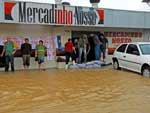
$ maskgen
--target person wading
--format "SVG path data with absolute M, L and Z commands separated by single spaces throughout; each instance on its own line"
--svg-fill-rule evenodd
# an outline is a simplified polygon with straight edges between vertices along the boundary
M 68 64 L 70 60 L 70 56 L 72 59 L 73 60 L 73 50 L 75 54 L 76 52 L 72 42 L 70 38 L 69 37 L 68 42 L 65 43 L 65 50 L 66 60 L 66 64 L 65 69 L 68 69 Z M 73 61 L 73 65 L 74 63 L 75 65 L 75 61 Z
M 11 70 L 13 73 L 15 69 L 14 68 L 14 55 L 16 51 L 16 50 L 14 46 L 14 42 L 12 40 L 11 42 L 11 37 L 7 37 L 7 41 L 5 42 L 4 47 L 2 52 L 1 57 L 5 54 L 5 64 L 6 62 L 5 67 L 5 72 L 8 72 L 9 70 L 9 62 L 11 65 Z
M 36 47 L 35 54 L 35 58 L 36 56 L 39 66 L 39 70 L 41 70 L 42 65 L 44 62 L 45 55 L 46 51 L 46 46 L 43 45 L 43 41 L 41 40 L 40 40 L 38 45 Z M 43 66 L 43 70 L 46 70 L 44 68 L 44 64 Z
M 24 69 L 28 69 L 30 65 L 30 56 L 32 48 L 30 43 L 29 45 L 29 39 L 27 38 L 25 38 L 25 44 L 24 42 L 21 46 L 21 50 L 23 62 Z

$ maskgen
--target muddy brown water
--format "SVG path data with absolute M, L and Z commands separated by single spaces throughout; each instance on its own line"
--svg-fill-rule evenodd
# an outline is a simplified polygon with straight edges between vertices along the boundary
M 0 72 L 0 113 L 150 113 L 150 78 L 145 78 L 135 73 L 124 71 L 118 71 L 111 69 L 103 69 L 101 70 L 67 70 L 69 71 L 61 70 L 35 71 L 18 71 L 13 73 L 9 72 L 10 73 Z

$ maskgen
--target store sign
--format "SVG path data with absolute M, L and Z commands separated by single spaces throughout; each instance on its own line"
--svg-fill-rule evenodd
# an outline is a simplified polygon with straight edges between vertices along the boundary
M 112 48 L 116 48 L 119 44 L 124 43 L 135 42 L 139 42 L 143 41 L 143 33 L 141 32 L 104 32 L 104 34 L 107 38 L 109 42 L 109 47 Z
M 12 23 L 16 23 L 35 24 L 42 24 L 61 25 L 67 25 L 88 26 L 90 25 L 95 26 L 99 26 L 104 24 L 104 11 L 103 9 L 99 9 L 80 7 L 72 7 L 63 5 L 49 4 L 28 3 L 26 2 L 4 2 L 4 22 Z

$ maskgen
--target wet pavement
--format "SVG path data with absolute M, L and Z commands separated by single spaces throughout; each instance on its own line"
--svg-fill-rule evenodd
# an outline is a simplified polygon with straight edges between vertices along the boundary
M 59 70 L 37 71 L 36 70 L 30 71 L 18 71 L 13 73 L 9 72 L 10 73 L 0 72 L 0 113 L 150 113 L 150 79 L 142 77 L 138 74 L 126 71 L 118 71 L 111 69 L 103 69 L 101 70 L 69 70 L 67 71 L 63 70 Z

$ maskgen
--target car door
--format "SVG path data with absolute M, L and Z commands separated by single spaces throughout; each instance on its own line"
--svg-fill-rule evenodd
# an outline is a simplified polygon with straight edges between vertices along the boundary
M 141 65 L 140 61 L 141 63 L 140 59 L 141 61 L 140 57 L 140 53 L 138 48 L 136 44 L 129 44 L 127 48 L 126 53 L 123 57 L 125 62 L 124 64 L 125 68 L 130 69 L 128 70 L 132 70 L 138 72 L 140 69 Z
M 120 67 L 124 67 L 124 59 L 123 61 L 124 57 L 123 57 L 125 54 L 125 49 L 126 51 L 127 44 L 123 44 L 119 47 L 118 47 L 115 53 L 115 57 L 119 60 L 118 61 Z

